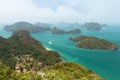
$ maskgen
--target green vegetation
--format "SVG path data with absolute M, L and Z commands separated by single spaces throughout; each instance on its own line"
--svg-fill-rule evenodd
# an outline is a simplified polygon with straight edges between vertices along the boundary
M 51 32 L 54 34 L 76 34 L 81 33 L 81 30 L 80 29 L 76 29 L 67 31 L 61 30 L 63 29 L 59 29 L 55 27 L 52 29 L 51 28 Z
M 16 74 L 16 72 L 8 67 L 8 66 L 1 64 L 0 65 L 0 80 L 42 80 L 42 77 L 40 75 L 29 73 L 24 73 Z
M 37 60 L 42 63 L 42 66 L 48 66 L 56 63 L 61 61 L 60 57 L 57 52 L 51 51 L 49 51 L 45 50 L 45 49 L 42 45 L 41 43 L 34 39 L 29 35 L 29 32 L 23 30 L 19 30 L 21 31 L 14 32 L 12 36 L 9 38 L 8 39 L 0 38 L 1 43 L 0 44 L 1 45 L 0 48 L 0 58 L 2 62 L 3 63 L 9 66 L 14 69 L 16 62 L 16 61 L 15 57 L 19 55 L 31 55 Z
M 71 30 L 66 33 L 72 34 L 76 34 L 81 33 L 81 30 L 79 29 L 73 29 L 75 30 Z
M 61 63 L 58 63 L 54 65 L 46 67 L 45 67 L 40 71 L 36 74 L 30 73 L 32 72 L 25 73 L 21 73 L 17 74 L 14 70 L 12 70 L 7 66 L 2 64 L 2 66 L 0 63 L 0 80 L 105 80 L 107 79 L 103 79 L 101 78 L 92 71 L 88 70 L 82 66 L 74 63 L 63 62 L 59 62 Z M 41 73 L 43 74 L 38 74 Z
M 65 34 L 66 32 L 66 31 L 59 29 L 55 27 L 50 31 L 54 34 Z
M 97 75 L 93 72 L 89 70 L 88 70 L 84 67 L 80 65 L 74 63 L 70 63 L 66 62 L 68 63 L 64 62 L 60 62 L 62 63 L 58 63 L 52 66 L 43 68 L 44 69 L 42 69 L 44 73 L 45 71 L 45 78 L 51 80 L 57 79 L 58 80 L 104 80 L 102 79 Z
M 102 39 L 90 36 L 81 36 L 74 38 L 70 37 L 69 39 L 75 42 L 77 42 L 76 45 L 77 47 L 81 48 L 94 49 L 100 49 L 113 50 L 117 50 L 118 48 L 119 47 L 115 44 L 111 42 L 104 39 Z
M 11 37 L 7 39 L 0 37 L 0 80 L 105 80 L 101 78 L 96 74 L 92 71 L 88 70 L 82 66 L 74 63 L 62 62 L 61 61 L 60 57 L 57 52 L 51 51 L 47 51 L 42 45 L 42 44 L 30 36 L 29 32 L 28 31 L 20 30 L 21 31 L 14 32 L 12 36 Z

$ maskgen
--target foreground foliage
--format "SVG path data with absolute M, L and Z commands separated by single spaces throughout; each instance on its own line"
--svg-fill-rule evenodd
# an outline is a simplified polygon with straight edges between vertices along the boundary
M 13 70 L 12 70 L 7 66 L 2 64 L 2 66 L 0 63 L 0 80 L 105 80 L 107 79 L 103 79 L 98 76 L 98 75 L 93 72 L 89 70 L 88 70 L 82 66 L 74 63 L 60 62 L 60 63 L 50 66 L 46 67 L 41 70 L 42 74 L 43 72 L 44 74 L 43 76 L 39 74 L 35 73 L 37 74 L 29 73 L 22 73 L 18 74 Z
M 16 74 L 16 72 L 8 67 L 8 66 L 1 64 L 0 65 L 0 80 L 42 80 L 42 77 L 39 75 L 30 73 L 26 73 Z
M 84 67 L 80 65 L 74 63 L 62 62 L 60 63 L 59 63 L 49 67 L 44 67 L 46 68 L 42 69 L 45 73 L 45 78 L 49 80 L 55 80 L 53 79 L 58 80 L 106 80 L 101 78 L 100 77 L 90 70 L 88 70 Z

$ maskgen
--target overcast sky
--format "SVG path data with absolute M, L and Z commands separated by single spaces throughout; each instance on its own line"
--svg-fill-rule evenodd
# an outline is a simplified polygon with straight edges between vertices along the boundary
M 120 0 L 0 0 L 0 23 L 13 23 L 18 21 L 22 21 L 37 22 L 62 22 L 60 21 L 69 22 L 79 22 L 81 23 L 94 21 L 95 22 L 110 24 L 120 24 Z

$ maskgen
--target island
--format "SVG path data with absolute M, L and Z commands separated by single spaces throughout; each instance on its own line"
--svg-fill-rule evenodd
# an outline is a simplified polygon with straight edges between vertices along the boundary
M 6 25 L 3 29 L 6 31 L 12 31 L 12 32 L 20 30 L 26 30 L 30 32 L 44 32 L 48 31 L 53 33 L 54 34 L 77 34 L 81 33 L 81 30 L 76 28 L 77 29 L 66 31 L 65 31 L 61 29 L 54 27 L 52 27 L 54 26 L 50 24 L 37 22 L 36 24 L 32 24 L 28 22 L 22 21 L 21 22 L 17 22 L 11 25 Z
M 6 31 L 13 31 L 22 30 L 26 30 L 30 32 L 43 32 L 51 30 L 50 29 L 47 24 L 47 27 L 46 24 L 39 23 L 35 23 L 37 24 L 35 25 L 28 22 L 22 21 L 21 22 L 17 22 L 11 25 L 6 25 L 3 29 Z M 46 26 L 46 27 L 45 28 L 45 26 Z
M 69 40 L 71 40 L 75 42 L 76 42 L 76 47 L 90 49 L 99 49 L 110 50 L 114 51 L 112 50 L 117 50 L 118 48 L 117 44 L 111 42 L 104 39 L 99 38 L 91 36 L 80 36 L 75 38 L 69 37 Z
M 81 30 L 76 28 L 77 29 L 67 31 L 67 33 L 72 34 L 77 34 L 81 33 Z
M 65 34 L 67 32 L 61 29 L 59 29 L 55 27 L 52 29 L 51 28 L 51 32 L 54 34 Z
M 77 34 L 81 33 L 81 30 L 80 29 L 76 29 L 67 31 L 61 30 L 63 29 L 59 29 L 55 27 L 52 29 L 51 28 L 51 32 L 54 34 Z
M 96 30 L 102 30 L 102 28 L 103 26 L 98 23 L 92 22 L 88 23 L 85 23 L 85 24 L 81 26 L 91 31 Z
M 33 38 L 28 31 L 24 30 L 17 30 L 19 31 L 14 31 L 11 37 L 7 38 L 0 37 L 0 73 L 0 79 L 3 80 L 106 80 L 102 78 L 94 72 L 90 70 L 87 69 L 81 65 L 75 63 L 69 62 L 63 62 L 60 57 L 59 53 L 58 53 L 54 51 L 49 51 L 44 48 L 41 42 L 38 41 Z
M 35 26 L 36 26 L 48 28 L 52 27 L 52 24 L 45 23 L 37 22 L 36 21 Z

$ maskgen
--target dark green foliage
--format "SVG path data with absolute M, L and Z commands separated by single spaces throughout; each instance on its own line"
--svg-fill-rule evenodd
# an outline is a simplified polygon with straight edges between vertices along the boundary
M 54 34 L 76 34 L 81 33 L 81 30 L 80 29 L 76 29 L 67 31 L 61 30 L 63 29 L 59 29 L 55 27 L 52 29 L 51 28 L 51 32 Z
M 57 52 L 52 51 L 48 51 L 46 52 L 43 50 L 39 51 L 41 52 L 35 53 L 33 55 L 38 61 L 42 62 L 43 66 L 45 65 L 49 66 L 61 61 L 59 57 L 60 57 Z M 44 53 L 44 54 L 43 55 L 43 53 Z M 53 57 L 53 55 L 54 55 L 54 56 Z
M 76 45 L 77 47 L 81 48 L 94 49 L 104 49 L 111 50 L 115 50 L 119 47 L 117 45 L 111 42 L 104 39 L 102 39 L 90 36 L 78 36 L 80 37 L 72 38 L 70 37 L 69 39 L 75 42 L 77 42 Z
M 93 72 L 88 70 L 82 66 L 79 65 L 74 63 L 61 62 L 61 61 L 60 57 L 58 53 L 53 51 L 46 51 L 44 47 L 43 47 L 41 43 L 32 38 L 27 31 L 21 30 L 23 31 L 14 32 L 12 36 L 9 38 L 8 39 L 0 38 L 0 62 L 1 60 L 0 67 L 0 80 L 47 80 L 67 80 L 102 80 L 100 77 Z M 15 64 L 16 66 L 16 61 L 21 60 L 23 60 L 17 57 L 24 56 L 24 55 L 29 55 L 32 59 L 33 57 L 33 61 L 29 62 L 27 59 L 20 62 L 23 62 L 23 68 L 22 65 L 19 69 L 22 73 L 24 68 L 30 71 L 30 70 L 34 65 L 34 69 L 32 70 L 36 71 L 36 73 L 37 74 L 29 73 L 31 72 L 25 73 L 16 74 L 17 70 Z M 44 73 L 44 76 L 41 75 L 37 73 L 38 72 L 39 72 L 37 69 L 38 68 L 37 64 L 39 61 L 41 63 L 39 70 L 41 70 L 40 72 L 42 72 Z M 16 72 L 13 70 L 15 67 Z M 25 59 L 24 57 L 22 58 Z M 25 66 L 24 64 L 25 61 Z M 19 62 L 18 64 L 20 64 Z M 7 65 L 4 65 L 5 64 Z M 46 66 L 48 67 L 45 67 Z M 41 69 L 42 68 L 44 69 Z
M 70 63 L 60 62 L 62 63 L 55 64 L 55 65 L 43 68 L 42 71 L 46 73 L 45 74 L 43 77 L 41 75 L 29 73 L 24 73 L 16 74 L 16 72 L 12 70 L 7 66 L 2 64 L 2 66 L 0 63 L 0 80 L 47 80 L 45 79 L 50 80 L 55 80 L 53 79 L 58 80 L 62 80 L 60 79 L 65 80 L 106 80 L 108 79 L 103 79 L 101 78 L 93 72 L 92 72 L 88 70 L 82 66 L 74 63 Z
M 65 34 L 66 32 L 66 31 L 59 29 L 55 27 L 50 31 L 54 34 Z
M 84 67 L 80 65 L 74 63 L 70 63 L 66 62 L 68 63 L 64 62 L 60 62 L 62 63 L 58 63 L 52 66 L 43 68 L 42 71 L 46 73 L 45 76 L 46 79 L 52 80 L 56 79 L 57 80 L 104 80 L 102 79 L 97 75 L 95 73 L 88 70 Z
M 2 64 L 0 64 L 0 80 L 42 80 L 42 77 L 39 75 L 30 73 L 26 73 L 16 74 L 16 72 L 12 70 L 7 66 Z
M 71 40 L 75 42 L 82 41 L 89 38 L 95 38 L 91 36 L 79 36 L 75 38 L 70 37 L 72 38 L 68 38 Z
M 82 66 L 74 63 L 73 63 L 62 62 L 58 63 L 54 65 L 47 67 L 46 67 L 41 70 L 42 72 L 43 74 L 44 72 L 44 76 L 42 76 L 39 74 L 35 74 L 28 72 L 30 73 L 21 73 L 17 74 L 14 70 L 11 70 L 8 66 L 1 64 L 0 65 L 0 80 L 106 80 L 108 79 L 103 79 L 101 78 L 93 72 L 92 72 L 88 70 Z
M 11 78 L 12 71 L 8 66 L 1 64 L 0 65 L 0 80 L 9 80 L 10 76 Z
M 20 31 L 14 32 L 12 36 L 10 38 L 3 40 L 5 38 L 1 38 L 0 40 L 2 41 L 0 48 L 0 58 L 3 63 L 6 64 L 12 68 L 14 68 L 16 63 L 16 61 L 15 57 L 19 55 L 27 55 L 25 54 L 31 55 L 36 58 L 39 62 L 41 62 L 43 66 L 48 65 L 53 65 L 53 64 L 58 62 L 61 61 L 60 56 L 59 57 L 58 53 L 51 51 L 46 51 L 44 47 L 43 47 L 41 43 L 31 37 L 27 31 L 22 30 Z

